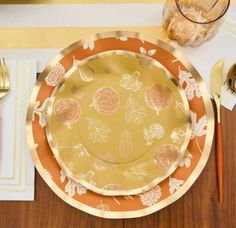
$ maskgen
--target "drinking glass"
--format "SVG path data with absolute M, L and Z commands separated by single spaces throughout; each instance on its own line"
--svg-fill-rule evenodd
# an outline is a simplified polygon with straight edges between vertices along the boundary
M 230 0 L 167 0 L 164 6 L 163 11 L 163 28 L 167 31 L 169 38 L 177 41 L 180 45 L 185 46 L 198 46 L 214 37 L 223 21 L 223 17 L 227 11 L 230 4 Z

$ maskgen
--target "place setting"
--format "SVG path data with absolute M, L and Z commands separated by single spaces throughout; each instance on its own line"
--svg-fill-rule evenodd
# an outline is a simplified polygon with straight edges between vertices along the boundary
M 230 8 L 230 1 L 196 1 L 168 0 L 161 6 L 162 20 L 158 23 L 162 24 L 161 33 L 155 37 L 139 31 L 138 26 L 136 31 L 119 30 L 99 31 L 77 40 L 65 47 L 47 63 L 36 79 L 37 71 L 36 67 L 37 59 L 11 60 L 3 57 L 0 62 L 0 104 L 1 160 L 1 178 L 12 169 L 16 178 L 3 184 L 11 186 L 15 193 L 0 193 L 0 200 L 34 200 L 34 167 L 51 190 L 66 203 L 81 211 L 103 218 L 133 218 L 145 216 L 163 209 L 182 197 L 192 187 L 207 163 L 215 136 L 216 170 L 217 176 L 217 191 L 220 208 L 224 201 L 223 180 L 224 174 L 223 159 L 224 155 L 221 110 L 221 104 L 230 110 L 235 106 L 236 71 L 233 56 L 228 57 L 224 51 L 214 56 L 215 46 L 223 36 L 228 44 L 235 42 L 234 31 L 229 29 L 234 22 L 226 14 Z M 4 169 L 3 161 L 13 160 L 13 166 L 6 164 Z M 210 59 L 208 64 L 201 60 L 201 55 Z M 13 187 L 18 180 L 20 188 Z M 222 32 L 224 27 L 231 35 Z M 5 151 L 12 151 L 7 156 Z

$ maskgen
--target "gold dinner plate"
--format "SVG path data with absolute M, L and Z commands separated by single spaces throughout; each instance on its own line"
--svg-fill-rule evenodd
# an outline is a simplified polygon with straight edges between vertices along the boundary
M 47 135 L 48 141 L 58 162 L 67 175 L 80 184 L 97 193 L 105 195 L 125 195 L 138 194 L 153 187 L 174 172 L 182 159 L 190 139 L 190 116 L 188 103 L 185 92 L 174 77 L 158 62 L 144 55 L 125 51 L 114 50 L 114 51 L 103 52 L 80 61 L 76 61 L 76 66 L 69 71 L 63 81 L 56 87 L 50 100 L 47 122 Z

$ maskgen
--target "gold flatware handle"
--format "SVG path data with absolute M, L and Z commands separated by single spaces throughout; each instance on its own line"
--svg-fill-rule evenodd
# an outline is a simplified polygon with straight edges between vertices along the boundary
M 216 139 L 216 152 L 217 172 L 218 182 L 219 200 L 221 206 L 223 202 L 223 151 L 222 134 L 222 127 L 221 123 L 217 123 L 216 130 L 217 134 Z

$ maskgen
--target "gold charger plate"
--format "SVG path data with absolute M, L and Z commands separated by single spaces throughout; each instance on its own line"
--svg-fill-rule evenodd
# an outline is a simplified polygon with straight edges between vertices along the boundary
M 27 138 L 32 157 L 38 172 L 55 194 L 56 194 L 65 202 L 76 208 L 93 215 L 105 218 L 131 218 L 144 216 L 155 212 L 171 204 L 184 195 L 194 183 L 204 168 L 209 156 L 212 144 L 214 131 L 214 114 L 211 101 L 205 85 L 197 71 L 184 56 L 171 46 L 157 39 L 149 37 L 139 33 L 118 31 L 114 32 L 99 33 L 77 42 L 65 49 L 50 62 L 38 79 L 33 89 L 27 115 Z M 186 152 L 179 166 L 172 175 L 151 189 L 144 193 L 131 196 L 105 196 L 86 189 L 83 185 L 77 183 L 67 176 L 58 164 L 47 141 L 45 128 L 49 101 L 54 89 L 60 82 L 73 65 L 75 60 L 82 60 L 92 55 L 98 54 L 102 52 L 111 50 L 124 50 L 136 53 L 143 53 L 158 61 L 170 71 L 184 89 L 186 93 L 190 109 L 191 123 L 191 138 Z M 151 56 L 149 55 L 154 48 L 157 52 Z M 86 178 L 91 177 L 87 173 Z M 179 107 L 177 104 L 176 108 L 178 111 Z
M 115 50 L 101 53 L 77 62 L 75 67 L 68 71 L 61 83 L 55 89 L 51 97 L 48 110 L 47 127 L 47 138 L 57 161 L 68 176 L 92 191 L 105 195 L 125 195 L 138 194 L 151 188 L 173 173 L 178 166 L 185 152 L 190 139 L 190 118 L 188 102 L 184 91 L 175 78 L 158 62 L 145 55 L 124 51 Z M 176 111 L 176 103 L 182 108 Z M 85 174 L 89 174 L 90 178 L 85 178 Z

